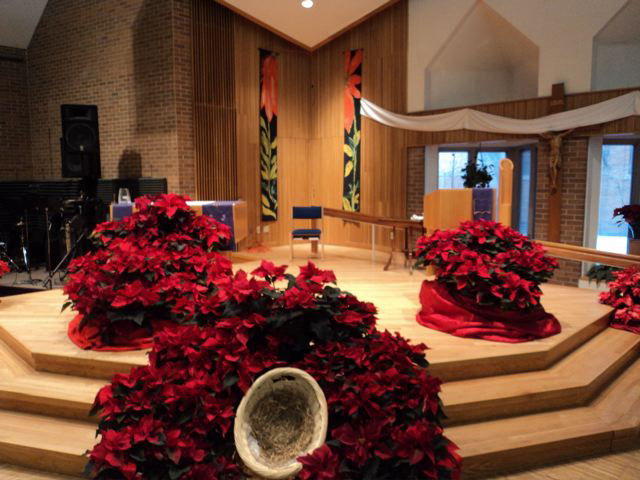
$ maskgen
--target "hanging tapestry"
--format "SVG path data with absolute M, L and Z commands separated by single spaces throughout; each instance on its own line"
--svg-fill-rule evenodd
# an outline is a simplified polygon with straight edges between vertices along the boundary
M 267 50 L 260 49 L 260 154 L 261 216 L 263 221 L 275 221 L 277 217 L 278 202 L 277 191 L 277 178 L 278 174 L 277 163 L 277 135 L 278 71 L 276 54 Z
M 344 136 L 343 157 L 344 161 L 343 178 L 343 195 L 342 202 L 344 211 L 360 212 L 360 130 L 361 122 L 360 111 L 361 97 L 362 49 L 345 51 L 344 119 Z

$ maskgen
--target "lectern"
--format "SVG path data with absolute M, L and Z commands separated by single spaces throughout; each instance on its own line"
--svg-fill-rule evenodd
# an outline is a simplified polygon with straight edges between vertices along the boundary
M 466 189 L 441 189 L 424 196 L 424 226 L 429 234 L 437 229 L 442 230 L 457 228 L 462 221 L 483 219 L 496 220 L 496 189 L 481 188 L 477 189 L 464 188 Z M 498 221 L 507 226 L 511 226 L 512 187 L 513 163 L 509 158 L 501 159 L 500 169 Z

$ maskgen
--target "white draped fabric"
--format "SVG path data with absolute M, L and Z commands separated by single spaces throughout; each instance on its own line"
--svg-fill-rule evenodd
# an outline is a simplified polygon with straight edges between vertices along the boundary
M 515 134 L 538 134 L 554 131 L 560 131 L 607 122 L 635 115 L 640 115 L 640 91 L 634 91 L 615 98 L 585 107 L 528 120 L 516 119 L 490 114 L 467 108 L 445 113 L 420 116 L 412 116 L 393 113 L 378 106 L 363 97 L 361 101 L 361 114 L 377 122 L 392 127 L 416 131 L 447 131 L 464 129 L 487 132 Z

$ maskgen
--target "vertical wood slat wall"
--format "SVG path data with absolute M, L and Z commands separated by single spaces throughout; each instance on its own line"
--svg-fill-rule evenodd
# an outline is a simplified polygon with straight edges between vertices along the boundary
M 192 26 L 193 36 L 194 127 L 195 172 L 196 198 L 203 200 L 234 200 L 238 198 L 237 152 L 236 137 L 236 119 L 237 115 L 235 91 L 234 50 L 234 14 L 227 9 L 210 0 L 193 0 Z

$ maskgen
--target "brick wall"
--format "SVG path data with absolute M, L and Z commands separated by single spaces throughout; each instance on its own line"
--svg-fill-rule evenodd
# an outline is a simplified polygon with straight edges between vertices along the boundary
M 0 180 L 28 179 L 31 175 L 31 164 L 29 142 L 29 123 L 26 54 L 25 50 L 0 46 Z
M 34 177 L 41 179 L 60 177 L 59 137 L 61 133 L 60 118 L 60 105 L 64 103 L 94 104 L 98 106 L 103 178 L 113 178 L 137 175 L 168 178 L 169 190 L 189 193 L 193 191 L 191 122 L 185 120 L 191 117 L 190 6 L 189 0 L 122 0 L 117 2 L 97 0 L 49 0 L 28 49 L 29 91 L 33 171 Z
M 423 207 L 425 168 L 425 146 L 419 146 L 417 147 L 408 147 L 407 152 L 407 216 L 414 214 L 423 214 Z M 410 245 L 415 245 L 418 236 L 418 232 L 412 230 L 410 238 Z
M 560 243 L 583 245 L 583 238 L 587 168 L 588 138 L 568 138 L 564 140 L 562 149 L 561 226 Z M 536 238 L 542 240 L 548 239 L 548 230 L 549 212 L 548 208 L 549 188 L 548 166 L 549 162 L 549 147 L 547 142 L 540 142 L 538 148 L 535 233 Z M 559 260 L 560 267 L 552 279 L 553 283 L 576 285 L 581 274 L 581 263 L 568 260 Z
M 178 175 L 179 179 L 176 190 L 193 197 L 195 196 L 195 164 L 194 141 L 193 70 L 192 41 L 192 0 L 173 0 L 173 59 L 176 117 L 176 129 L 178 144 Z

